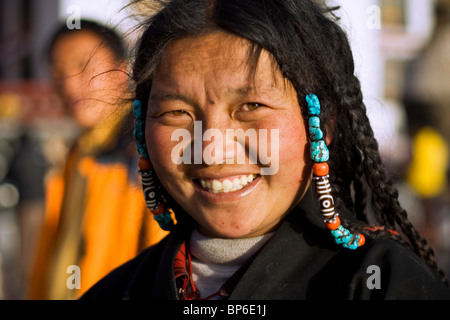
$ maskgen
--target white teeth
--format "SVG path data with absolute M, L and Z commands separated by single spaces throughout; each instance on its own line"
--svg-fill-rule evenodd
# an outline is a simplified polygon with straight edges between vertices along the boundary
M 238 187 L 242 187 L 240 184 L 240 179 L 236 178 L 233 180 L 232 188 L 234 189 L 238 189 Z
M 222 183 L 217 180 L 214 179 L 212 182 L 212 189 L 213 193 L 215 191 L 217 192 L 222 190 Z
M 224 192 L 229 192 L 231 190 L 232 186 L 232 182 L 228 181 L 230 180 L 226 180 L 222 182 L 222 188 Z
M 233 181 L 226 179 L 221 182 L 216 179 L 210 180 L 203 179 L 199 179 L 200 183 L 202 187 L 214 193 L 225 192 L 229 192 L 236 191 L 241 189 L 256 178 L 256 175 L 251 174 L 249 175 L 245 175 L 240 178 L 234 178 Z

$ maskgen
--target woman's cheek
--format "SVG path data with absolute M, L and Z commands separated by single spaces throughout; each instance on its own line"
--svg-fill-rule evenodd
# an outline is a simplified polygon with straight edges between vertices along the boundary
M 308 141 L 307 140 L 306 132 L 303 126 L 299 125 L 300 126 L 288 126 L 281 131 L 279 144 L 280 148 L 280 154 L 281 154 L 289 159 L 293 158 L 298 160 L 299 159 L 304 159 L 303 155 L 305 154 Z
M 171 158 L 171 150 L 176 146 L 177 142 L 171 140 L 173 129 L 148 122 L 146 128 L 146 143 L 148 152 L 153 165 L 159 167 L 166 167 L 172 163 Z
M 278 149 L 278 153 L 280 158 L 280 163 L 285 162 L 294 161 L 298 162 L 299 159 L 303 160 L 308 141 L 306 129 L 302 118 L 295 121 L 293 116 L 272 127 L 269 131 L 273 132 L 277 131 L 277 135 L 271 135 L 270 144 L 271 144 L 270 149 L 274 150 Z M 271 145 L 275 143 L 277 147 Z
M 280 172 L 287 184 L 291 183 L 295 185 L 301 181 L 300 184 L 306 183 L 308 179 L 308 169 L 310 166 L 310 161 L 308 147 L 308 141 L 305 128 L 302 121 L 297 124 L 287 125 L 280 131 L 279 152 L 280 158 L 279 160 Z

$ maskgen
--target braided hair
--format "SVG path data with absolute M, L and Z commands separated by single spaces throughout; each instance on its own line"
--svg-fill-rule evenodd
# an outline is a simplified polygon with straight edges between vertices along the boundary
M 142 36 L 135 55 L 133 74 L 136 97 L 146 107 L 152 83 L 152 76 L 165 49 L 169 43 L 186 36 L 200 35 L 220 30 L 249 40 L 251 47 L 249 55 L 249 65 L 255 69 L 262 50 L 266 50 L 274 57 L 282 73 L 293 85 L 297 93 L 303 116 L 307 117 L 307 108 L 304 103 L 306 95 L 313 93 L 320 98 L 322 109 L 320 120 L 330 132 L 323 131 L 332 138 L 329 147 L 331 157 L 329 161 L 331 169 L 330 178 L 336 200 L 355 214 L 355 220 L 342 222 L 348 229 L 362 234 L 367 238 L 389 237 L 405 243 L 446 281 L 442 271 L 438 268 L 433 251 L 422 236 L 408 220 L 406 211 L 399 204 L 398 193 L 388 176 L 382 162 L 375 137 L 367 117 L 359 80 L 356 76 L 352 52 L 346 33 L 340 28 L 333 13 L 337 8 L 330 8 L 318 1 L 294 0 L 174 0 L 170 1 L 158 1 L 159 10 L 145 22 Z M 134 3 L 143 4 L 139 0 Z

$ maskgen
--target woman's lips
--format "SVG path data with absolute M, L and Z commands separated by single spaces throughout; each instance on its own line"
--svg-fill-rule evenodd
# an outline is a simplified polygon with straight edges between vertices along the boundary
M 219 193 L 223 192 L 224 193 L 236 191 L 241 189 L 247 185 L 247 184 L 252 182 L 257 176 L 256 174 L 250 174 L 246 175 L 238 175 L 216 179 L 198 179 L 198 180 L 202 187 L 211 192 L 215 193 Z
M 250 174 L 246 175 L 236 175 L 222 178 L 218 179 L 195 179 L 194 182 L 197 191 L 209 198 L 227 200 L 231 200 L 239 198 L 246 195 L 253 190 L 260 180 L 262 176 L 255 174 Z

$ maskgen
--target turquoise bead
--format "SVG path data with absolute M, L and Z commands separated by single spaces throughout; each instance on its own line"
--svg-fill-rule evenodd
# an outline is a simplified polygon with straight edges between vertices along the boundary
M 158 215 L 154 215 L 154 219 L 157 221 L 161 228 L 162 229 L 166 231 L 171 231 L 174 225 L 171 215 L 169 211 L 165 210 L 162 214 Z
M 140 118 L 142 117 L 142 113 L 141 102 L 140 100 L 135 100 L 133 104 L 133 112 L 135 116 L 135 117 Z
M 316 116 L 314 116 L 309 118 L 309 126 L 312 127 L 316 128 L 320 128 L 320 118 Z
M 141 154 L 145 159 L 149 159 L 149 156 L 147 152 L 147 148 L 145 142 L 145 118 L 142 109 L 141 101 L 136 99 L 133 103 L 133 112 L 135 116 L 135 125 L 133 135 L 136 141 L 136 146 L 139 154 Z
M 357 249 L 359 246 L 359 241 L 360 237 L 357 233 L 357 235 L 355 235 L 353 241 L 343 244 L 343 247 L 353 250 Z
M 309 118 L 309 127 L 310 137 L 312 141 L 319 140 L 321 140 L 323 137 L 323 133 L 320 128 L 320 120 L 318 117 L 314 116 L 314 117 Z
M 332 234 L 334 238 L 336 244 L 340 244 L 344 247 L 353 250 L 357 249 L 359 246 L 359 241 L 360 237 L 358 233 L 354 236 L 353 237 L 352 233 L 341 225 L 336 229 L 331 231 Z
M 315 115 L 319 115 L 320 113 L 320 103 L 318 98 L 315 94 L 311 94 L 306 96 L 306 101 L 308 105 L 309 111 L 310 114 Z
M 311 146 L 311 159 L 315 162 L 325 162 L 329 160 L 329 151 L 324 141 L 322 140 L 318 140 L 320 141 L 312 141 Z
M 352 236 L 349 230 L 348 230 L 341 225 L 336 229 L 331 231 L 332 234 L 335 239 L 335 243 L 338 244 L 345 244 L 349 242 L 351 240 Z

